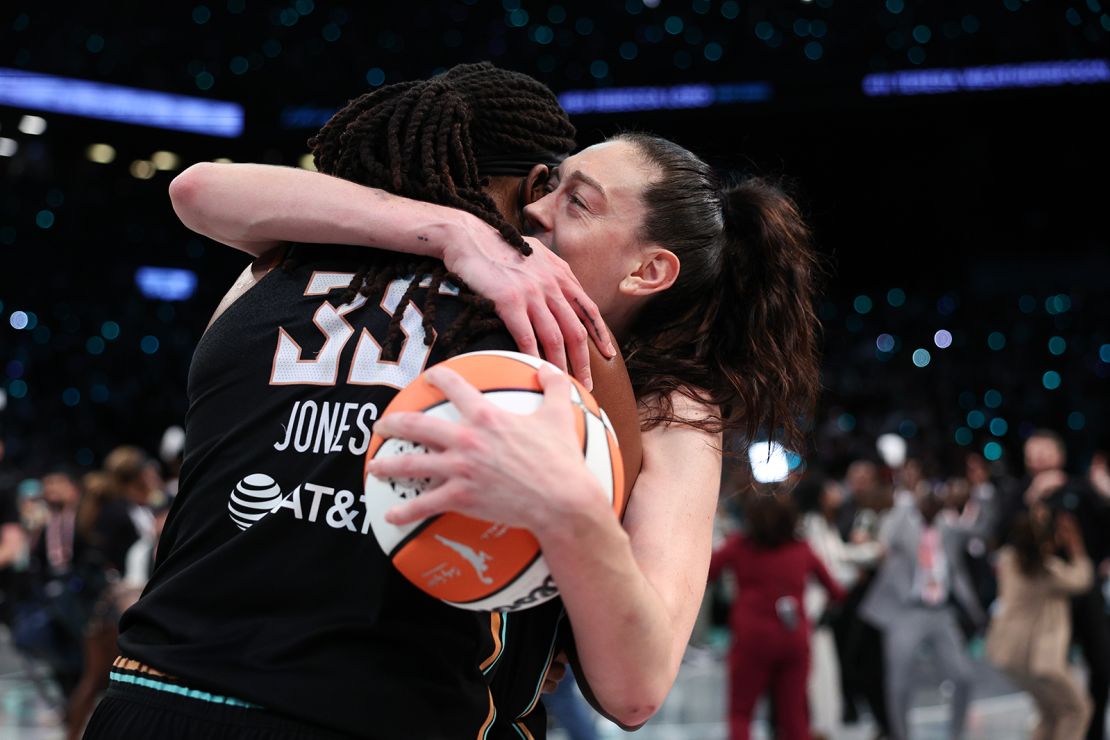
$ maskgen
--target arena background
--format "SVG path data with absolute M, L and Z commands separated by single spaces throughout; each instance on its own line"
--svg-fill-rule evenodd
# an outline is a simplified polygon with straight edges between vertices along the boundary
M 0 135 L 7 139 L 0 162 L 1 371 L 7 399 L 0 416 L 10 459 L 30 467 L 60 458 L 88 466 L 121 440 L 151 445 L 185 410 L 184 381 L 193 347 L 218 299 L 244 263 L 243 256 L 191 234 L 175 220 L 165 191 L 172 176 L 190 163 L 219 158 L 299 165 L 311 132 L 350 97 L 383 83 L 431 75 L 454 63 L 487 59 L 534 75 L 562 94 L 570 110 L 618 109 L 575 115 L 582 146 L 625 128 L 652 130 L 686 144 L 723 167 L 789 176 L 813 222 L 818 242 L 834 268 L 821 309 L 826 335 L 825 387 L 816 454 L 834 465 L 853 444 L 895 430 L 942 459 L 955 447 L 1000 444 L 987 452 L 1012 455 L 1022 434 L 1041 424 L 1067 431 L 1079 456 L 1105 443 L 1108 360 L 1107 164 L 1105 101 L 1110 18 L 1097 3 L 991 2 L 973 10 L 961 3 L 727 2 L 712 1 L 587 4 L 443 2 L 384 4 L 231 2 L 120 7 L 10 3 L 0 21 L 2 90 L 20 86 L 20 70 L 234 103 L 243 108 L 242 134 L 226 138 L 3 105 L 0 109 Z M 900 94 L 868 95 L 868 74 L 1084 60 L 1081 65 L 1002 70 L 997 89 L 935 91 L 910 85 Z M 196 293 L 182 301 L 144 298 L 135 280 L 141 266 L 182 268 L 197 274 Z M 589 92 L 644 87 L 662 88 L 653 99 L 631 93 L 588 99 Z M 137 95 L 121 117 L 141 118 L 148 104 Z M 113 161 L 97 164 L 95 143 L 113 147 Z M 171 151 L 162 171 L 146 165 L 156 151 Z M 45 131 L 23 125 L 25 114 L 44 118 Z M 951 332 L 951 347 L 938 348 L 933 334 Z M 1059 388 L 1045 387 L 1050 372 L 1058 373 Z
M 824 390 L 806 463 L 840 473 L 849 460 L 874 454 L 874 439 L 895 431 L 941 476 L 970 448 L 1019 470 L 1021 440 L 1039 426 L 1064 433 L 1076 471 L 1110 442 L 1106 411 L 1110 400 L 1107 95 L 1110 78 L 1110 10 L 1098 0 L 994 0 L 976 4 L 906 0 L 630 0 L 601 3 L 453 0 L 400 3 L 227 0 L 192 3 L 33 3 L 11 0 L 0 11 L 0 431 L 9 467 L 29 475 L 60 462 L 90 469 L 116 444 L 131 442 L 155 451 L 164 428 L 184 420 L 186 377 L 192 351 L 216 303 L 246 262 L 243 255 L 194 235 L 177 222 L 166 194 L 169 181 L 190 163 L 221 158 L 303 166 L 307 137 L 349 98 L 383 84 L 431 75 L 458 62 L 486 60 L 536 76 L 562 96 L 585 146 L 622 129 L 644 129 L 674 138 L 727 170 L 787 176 L 811 220 L 831 273 L 820 306 L 825 331 Z M 149 92 L 232 104 L 210 110 L 180 98 L 171 104 Z M 120 86 L 89 91 L 83 81 Z M 161 125 L 142 125 L 165 111 Z

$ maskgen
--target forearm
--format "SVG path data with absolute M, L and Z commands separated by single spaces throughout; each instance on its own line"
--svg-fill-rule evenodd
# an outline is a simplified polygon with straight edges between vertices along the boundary
M 404 198 L 342 179 L 300 169 L 268 165 L 199 163 L 190 167 L 172 181 L 169 192 L 176 214 L 189 229 L 257 256 L 280 242 L 301 242 L 377 246 L 411 254 L 442 258 L 449 236 L 467 214 L 444 206 Z
M 558 586 L 572 626 L 583 676 L 603 709 L 615 720 L 627 727 L 639 726 L 657 711 L 674 681 L 683 652 L 674 645 L 685 645 L 685 640 L 675 640 L 676 629 L 662 599 L 636 563 L 630 540 L 608 508 L 600 505 L 559 517 L 558 525 L 539 534 L 542 550 Z

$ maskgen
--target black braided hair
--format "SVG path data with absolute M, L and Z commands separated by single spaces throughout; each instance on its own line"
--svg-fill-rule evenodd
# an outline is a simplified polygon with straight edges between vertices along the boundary
M 482 186 L 489 185 L 478 164 L 481 157 L 543 158 L 551 155 L 564 156 L 574 148 L 574 128 L 550 89 L 531 77 L 483 63 L 459 65 L 430 80 L 401 82 L 362 95 L 337 112 L 308 143 L 318 171 L 397 194 L 462 209 L 491 225 L 511 245 L 526 256 L 532 252 L 517 230 L 503 218 Z M 424 307 L 425 343 L 432 344 L 438 289 L 446 279 L 459 286 L 465 309 L 441 339 L 448 347 L 499 326 L 491 302 L 474 294 L 438 260 L 379 250 L 368 250 L 369 261 L 358 269 L 343 298 L 347 303 L 359 295 L 379 295 L 394 278 L 414 276 L 399 306 L 405 306 L 423 276 L 432 276 Z M 395 358 L 400 350 L 402 309 L 395 312 L 382 348 L 384 357 Z

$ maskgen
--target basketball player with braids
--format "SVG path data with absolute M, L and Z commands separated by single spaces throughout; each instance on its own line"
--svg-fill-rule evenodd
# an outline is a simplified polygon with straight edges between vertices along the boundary
M 543 714 L 534 699 L 546 670 L 561 611 L 558 605 L 511 616 L 463 611 L 426 596 L 392 568 L 373 537 L 362 491 L 362 465 L 374 421 L 397 392 L 424 369 L 453 354 L 478 349 L 513 349 L 516 345 L 490 308 L 440 262 L 427 256 L 333 245 L 262 257 L 228 294 L 198 345 L 190 372 L 185 456 L 179 491 L 160 544 L 155 573 L 139 602 L 124 614 L 109 691 L 88 725 L 87 738 L 499 738 L 542 733 Z M 562 159 L 573 145 L 573 128 L 563 114 L 543 117 L 527 130 L 489 129 L 473 102 L 491 83 L 525 109 L 560 111 L 551 92 L 530 78 L 484 65 L 462 65 L 431 81 L 395 84 L 351 103 L 311 142 L 319 167 L 336 175 L 437 203 L 446 211 L 467 215 L 521 253 L 529 247 L 503 215 L 518 212 L 517 193 L 535 188 L 538 173 Z M 625 423 L 614 417 L 631 462 L 638 468 L 638 424 L 630 386 L 624 375 Z M 605 399 L 609 372 L 624 373 L 597 358 L 598 397 Z M 513 182 L 499 195 L 491 171 Z
M 552 400 L 533 417 L 518 417 L 498 412 L 453 373 L 431 371 L 432 378 L 465 412 L 457 425 L 402 413 L 378 425 L 379 432 L 421 442 L 437 452 L 375 463 L 372 472 L 380 477 L 437 477 L 447 482 L 390 514 L 396 524 L 451 510 L 526 527 L 536 533 L 559 588 L 574 634 L 581 672 L 604 710 L 627 726 L 641 725 L 658 708 L 674 680 L 705 585 L 724 434 L 777 434 L 788 445 L 802 446 L 801 420 L 810 412 L 818 384 L 817 322 L 812 305 L 817 267 L 807 228 L 792 200 L 775 184 L 755 177 L 727 184 L 705 162 L 676 144 L 647 135 L 622 135 L 576 154 L 553 168 L 543 196 L 524 208 L 526 228 L 570 266 L 618 339 L 635 389 L 643 432 L 643 465 L 621 527 L 608 513 L 571 440 L 566 378 L 540 373 Z M 231 165 L 193 171 L 192 197 L 176 204 L 184 223 L 218 240 L 246 249 L 286 237 L 310 242 L 317 229 L 331 241 L 412 251 L 410 235 L 455 218 L 444 209 L 397 200 L 382 208 L 379 192 L 299 170 Z M 495 256 L 484 266 L 476 260 L 461 277 L 474 287 L 484 271 L 499 275 L 500 263 Z M 475 254 L 496 255 L 497 240 L 475 231 Z M 390 223 L 392 239 L 366 239 L 369 225 Z

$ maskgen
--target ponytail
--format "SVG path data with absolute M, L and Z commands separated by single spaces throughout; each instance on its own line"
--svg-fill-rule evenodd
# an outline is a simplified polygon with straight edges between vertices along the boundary
M 714 332 L 722 337 L 715 358 L 740 400 L 748 438 L 754 437 L 762 425 L 769 436 L 780 433 L 784 442 L 798 450 L 804 440 L 803 417 L 812 413 L 819 386 L 819 324 L 814 308 L 816 276 L 819 270 L 809 230 L 792 199 L 779 186 L 758 177 L 748 177 L 725 192 L 724 263 L 721 302 Z
M 808 229 L 793 200 L 775 183 L 751 176 L 726 189 L 712 168 L 687 150 L 667 140 L 641 134 L 624 134 L 618 138 L 634 145 L 659 174 L 644 190 L 645 215 L 640 237 L 669 249 L 681 260 L 680 274 L 671 288 L 652 297 L 634 323 L 623 348 L 636 395 L 645 406 L 644 427 L 649 428 L 665 423 L 684 423 L 712 432 L 738 431 L 751 441 L 761 434 L 779 439 L 796 451 L 804 449 L 804 418 L 812 413 L 819 384 L 819 326 L 813 305 L 819 268 Z M 718 411 L 715 415 L 688 420 L 676 414 L 672 399 L 675 393 Z

